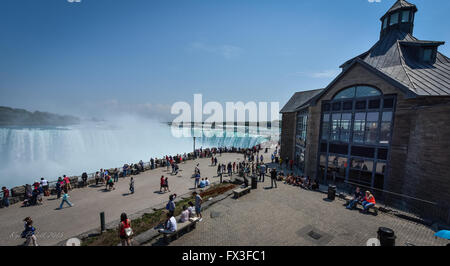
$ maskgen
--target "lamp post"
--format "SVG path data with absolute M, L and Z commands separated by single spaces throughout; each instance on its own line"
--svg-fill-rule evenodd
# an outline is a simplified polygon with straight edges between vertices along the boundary
M 196 138 L 194 135 L 193 140 L 193 147 L 194 157 L 196 160 L 196 155 L 195 142 Z

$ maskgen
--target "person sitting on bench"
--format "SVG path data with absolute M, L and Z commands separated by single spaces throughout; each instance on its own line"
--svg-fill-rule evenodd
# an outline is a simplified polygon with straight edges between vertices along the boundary
M 362 203 L 363 208 L 363 212 L 368 212 L 368 211 L 370 208 L 375 206 L 376 202 L 374 196 L 369 192 L 371 191 L 366 191 L 366 195 Z
M 183 205 L 183 210 L 181 214 L 180 221 L 180 223 L 183 223 L 189 220 L 190 213 L 189 212 L 187 205 Z
M 166 234 L 170 234 L 176 232 L 177 230 L 177 223 L 175 218 L 171 212 L 168 212 L 167 215 L 167 221 L 165 222 L 164 229 L 159 229 L 158 232 Z
M 346 208 L 349 209 L 353 209 L 355 205 L 359 202 L 361 203 L 363 199 L 363 193 L 361 192 L 359 187 L 356 187 L 354 194 L 354 198 L 350 201 Z

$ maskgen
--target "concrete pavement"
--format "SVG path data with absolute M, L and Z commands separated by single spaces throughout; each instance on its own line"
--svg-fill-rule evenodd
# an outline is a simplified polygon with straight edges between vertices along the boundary
M 54 245 L 63 240 L 100 227 L 99 212 L 105 212 L 106 224 L 119 219 L 121 213 L 125 212 L 129 215 L 168 201 L 169 194 L 176 193 L 180 195 L 191 192 L 194 185 L 194 180 L 192 176 L 196 164 L 198 163 L 202 174 L 202 178 L 207 177 L 213 182 L 219 179 L 216 175 L 217 167 L 210 166 L 211 158 L 205 158 L 180 164 L 180 171 L 178 176 L 171 176 L 165 167 L 144 172 L 134 177 L 135 181 L 135 194 L 129 195 L 129 183 L 130 177 L 120 178 L 115 190 L 104 192 L 104 186 L 76 189 L 69 191 L 70 199 L 74 207 L 65 206 L 62 210 L 56 210 L 59 206 L 61 200 L 55 200 L 56 196 L 44 197 L 44 205 L 21 208 L 21 204 L 16 204 L 6 208 L 0 209 L 0 245 L 18 245 L 24 242 L 19 236 L 23 229 L 23 219 L 28 216 L 32 217 L 37 231 L 38 245 Z M 242 160 L 244 155 L 235 153 L 223 153 L 218 159 L 219 163 L 225 163 Z M 161 175 L 168 176 L 171 193 L 159 194 Z

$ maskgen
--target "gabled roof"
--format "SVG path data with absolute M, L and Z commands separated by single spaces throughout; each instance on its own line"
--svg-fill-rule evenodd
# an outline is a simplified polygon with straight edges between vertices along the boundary
M 298 92 L 294 94 L 285 106 L 281 109 L 280 113 L 288 113 L 295 112 L 304 107 L 308 106 L 312 99 L 322 91 L 324 89 L 316 89 L 318 90 L 313 90 Z
M 387 14 L 398 10 L 401 9 L 408 8 L 412 8 L 416 10 L 414 11 L 417 11 L 417 7 L 415 5 L 408 2 L 404 0 L 398 0 L 387 12 Z
M 436 51 L 436 61 L 428 63 L 423 61 L 417 60 L 417 51 L 412 50 L 409 46 L 439 46 L 444 42 L 425 41 L 421 41 L 417 39 L 410 34 L 397 30 L 392 30 L 380 40 L 368 51 L 348 61 L 341 66 L 345 70 L 354 60 L 359 59 L 405 86 L 415 94 L 421 96 L 433 96 L 450 95 L 450 59 Z

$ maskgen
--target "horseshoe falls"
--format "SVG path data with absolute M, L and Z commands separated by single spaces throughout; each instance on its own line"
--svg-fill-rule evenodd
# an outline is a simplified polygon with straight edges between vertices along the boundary
M 67 127 L 0 127 L 0 185 L 10 187 L 32 183 L 42 177 L 51 180 L 56 180 L 58 176 L 66 175 L 70 176 L 79 175 L 83 172 L 91 173 L 103 168 L 121 167 L 125 163 L 136 163 L 140 160 L 147 162 L 152 158 L 180 154 L 193 151 L 193 137 L 173 137 L 170 126 L 158 122 L 144 123 L 133 122 L 129 123 L 120 122 L 113 124 L 96 123 L 84 125 Z M 246 134 L 240 135 L 234 132 L 227 132 L 224 137 L 214 136 L 205 136 L 205 129 L 202 135 L 196 138 L 196 148 L 221 147 L 233 147 L 248 148 L 270 140 L 274 140 L 270 133 L 253 130 Z

